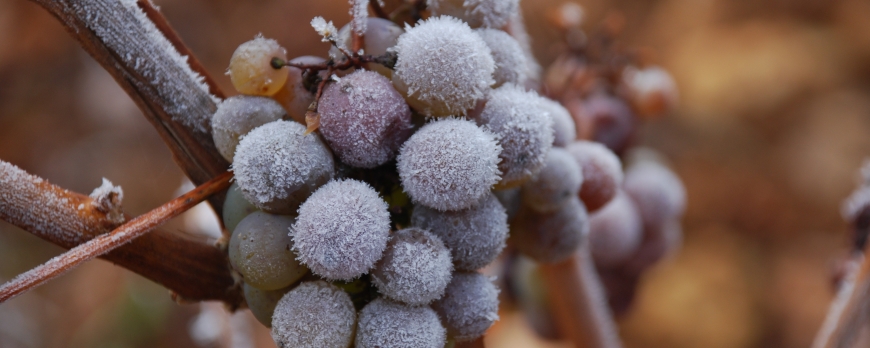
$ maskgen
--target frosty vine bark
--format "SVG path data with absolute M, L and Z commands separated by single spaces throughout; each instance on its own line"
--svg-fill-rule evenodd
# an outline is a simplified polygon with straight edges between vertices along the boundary
M 85 50 L 109 72 L 140 108 L 168 145 L 180 167 L 195 184 L 199 185 L 224 172 L 229 165 L 216 150 L 211 135 L 210 119 L 216 109 L 217 95 L 222 95 L 195 59 L 190 58 L 190 54 L 149 1 L 123 0 L 118 1 L 98 0 L 31 0 L 42 6 L 59 19 L 73 37 L 77 39 Z M 220 215 L 223 194 L 208 200 Z

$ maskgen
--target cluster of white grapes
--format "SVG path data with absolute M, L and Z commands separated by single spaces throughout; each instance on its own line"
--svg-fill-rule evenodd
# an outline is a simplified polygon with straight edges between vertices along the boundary
M 491 279 L 478 272 L 497 258 L 509 243 L 525 255 L 541 263 L 567 260 L 595 228 L 595 216 L 586 211 L 612 209 L 624 191 L 641 201 L 661 192 L 648 192 L 647 175 L 661 175 L 662 168 L 638 169 L 637 189 L 625 182 L 619 157 L 597 142 L 578 140 L 573 116 L 559 103 L 539 95 L 534 89 L 534 64 L 516 39 L 502 30 L 518 10 L 518 0 L 428 0 L 430 17 L 404 29 L 386 19 L 368 18 L 361 52 L 370 56 L 393 55 L 395 64 L 369 62 L 334 71 L 333 67 L 361 56 L 359 52 L 349 53 L 352 42 L 351 23 L 339 30 L 318 17 L 311 24 L 334 46 L 327 59 L 308 56 L 289 60 L 276 41 L 260 37 L 241 45 L 231 58 L 228 74 L 240 95 L 222 101 L 212 121 L 214 141 L 222 155 L 231 161 L 235 179 L 224 208 L 224 223 L 231 236 L 227 247 L 232 266 L 241 276 L 247 305 L 262 324 L 270 327 L 279 347 L 435 347 L 479 338 L 498 318 L 498 289 Z M 670 207 L 640 208 L 640 220 L 676 217 L 683 210 L 679 199 Z M 314 111 L 319 118 L 318 132 L 308 134 L 305 115 Z M 590 239 L 593 244 L 614 244 L 607 236 Z M 616 258 L 608 250 L 603 258 Z M 275 62 L 288 62 L 276 69 Z

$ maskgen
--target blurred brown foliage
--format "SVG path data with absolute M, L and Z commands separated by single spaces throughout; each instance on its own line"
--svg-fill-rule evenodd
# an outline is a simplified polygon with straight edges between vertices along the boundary
M 839 216 L 840 201 L 853 189 L 861 160 L 870 152 L 870 3 L 862 0 L 778 0 L 761 2 L 748 0 L 583 0 L 588 28 L 613 10 L 626 15 L 623 45 L 650 48 L 650 61 L 672 71 L 681 92 L 680 108 L 663 121 L 642 125 L 639 143 L 659 149 L 668 156 L 687 187 L 690 205 L 684 219 L 685 241 L 681 250 L 644 277 L 634 309 L 620 321 L 621 333 L 628 347 L 804 347 L 810 344 L 832 297 L 832 264 L 848 250 L 847 227 Z M 0 0 L 0 158 L 69 189 L 88 194 L 105 177 L 124 187 L 126 211 L 140 214 L 172 198 L 183 180 L 166 147 L 111 77 L 86 55 L 55 20 L 36 5 L 23 0 Z M 199 306 L 173 304 L 164 289 L 104 261 L 94 261 L 43 287 L 0 306 L 0 347 L 165 347 L 194 345 L 187 330 Z M 290 56 L 325 55 L 327 47 L 307 24 L 317 14 L 342 25 L 349 19 L 345 0 L 303 1 L 156 0 L 168 19 L 226 92 L 234 90 L 223 73 L 235 46 L 261 32 L 285 45 Z M 60 249 L 0 222 L 0 279 L 8 279 L 60 253 Z M 556 33 L 546 22 L 546 13 L 562 0 L 524 0 L 522 5 L 538 59 L 545 67 L 560 51 Z M 520 317 L 507 312 L 488 338 L 489 347 L 550 345 L 533 338 Z M 265 328 L 256 328 L 257 345 L 272 346 Z M 180 222 L 172 222 L 167 229 L 193 233 Z

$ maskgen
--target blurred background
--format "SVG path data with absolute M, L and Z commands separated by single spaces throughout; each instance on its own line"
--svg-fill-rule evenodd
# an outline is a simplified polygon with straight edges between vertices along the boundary
M 615 10 L 625 15 L 624 45 L 652 48 L 654 62 L 673 73 L 682 98 L 677 111 L 663 120 L 642 125 L 638 143 L 662 150 L 686 185 L 689 205 L 683 221 L 685 237 L 682 249 L 647 273 L 642 280 L 634 306 L 618 323 L 627 347 L 808 347 L 833 295 L 832 274 L 837 260 L 845 256 L 849 246 L 848 227 L 839 214 L 841 202 L 857 184 L 857 171 L 870 147 L 870 2 L 859 0 L 616 0 L 581 0 L 591 26 Z M 96 64 L 46 11 L 26 0 L 0 0 L 0 158 L 65 188 L 88 194 L 105 177 L 124 188 L 126 212 L 139 215 L 176 196 L 186 181 L 159 136 L 113 79 Z M 50 283 L 0 306 L 0 347 L 188 347 L 222 335 L 220 320 L 236 321 L 252 338 L 249 347 L 274 347 L 267 331 L 245 311 L 230 318 L 220 315 L 221 306 L 173 303 L 165 289 L 106 261 L 93 261 Z M 234 91 L 224 72 L 234 48 L 259 33 L 277 40 L 288 49 L 288 56 L 325 55 L 328 48 L 307 24 L 317 14 L 342 26 L 349 20 L 346 0 L 298 1 L 154 0 L 171 23 L 225 91 Z M 7 280 L 59 254 L 63 250 L 0 221 L 0 280 Z M 545 68 L 559 54 L 558 33 L 547 24 L 547 12 L 564 1 L 526 0 L 521 2 L 537 58 Z M 564 343 L 536 339 L 522 316 L 506 311 L 487 337 L 487 347 L 567 347 Z M 214 228 L 176 218 L 165 229 L 191 234 Z M 208 222 L 207 208 L 186 220 Z

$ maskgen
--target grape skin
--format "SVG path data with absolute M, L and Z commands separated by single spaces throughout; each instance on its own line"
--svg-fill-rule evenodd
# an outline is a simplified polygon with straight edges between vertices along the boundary
M 224 204 L 222 217 L 223 216 L 224 227 L 231 233 L 233 232 L 241 220 L 250 214 L 259 210 L 244 198 L 239 188 L 237 183 L 233 183 L 228 190 Z
M 496 66 L 493 76 L 495 82 L 492 87 L 496 88 L 506 83 L 516 84 L 520 85 L 524 83 L 526 78 L 525 73 L 527 64 L 525 56 L 519 42 L 504 31 L 496 29 L 482 28 L 474 30 L 484 41 L 490 49 Z
M 686 192 L 679 178 L 668 168 L 661 164 L 648 160 L 635 164 L 627 169 L 623 186 L 625 191 L 635 203 L 639 211 L 645 226 L 651 227 L 662 226 L 667 221 L 679 218 L 685 209 L 686 199 Z
M 274 95 L 286 83 L 287 77 L 285 68 L 275 70 L 271 65 L 272 58 L 279 58 L 286 61 L 286 50 L 273 39 L 267 39 L 258 35 L 255 39 L 241 44 L 232 55 L 227 73 L 230 77 L 235 88 L 242 94 L 266 96 Z
M 228 251 L 230 261 L 234 269 L 242 274 L 247 284 L 263 290 L 275 290 L 288 286 L 300 278 L 306 273 L 307 269 L 296 260 L 296 254 L 292 252 L 293 240 L 287 235 L 287 230 L 294 222 L 293 218 L 286 216 L 274 215 L 262 212 L 254 212 L 243 219 L 237 227 L 230 240 Z
M 520 252 L 536 261 L 544 263 L 555 263 L 563 261 L 570 257 L 584 241 L 589 234 L 590 228 L 590 222 L 585 208 L 579 198 L 573 196 L 556 210 L 544 213 L 537 212 L 530 209 L 523 209 L 516 218 L 511 230 L 511 244 L 517 248 Z
M 569 111 L 563 106 L 557 102 L 546 98 L 541 98 L 545 111 L 549 113 L 553 120 L 554 136 L 553 146 L 558 147 L 566 147 L 577 139 L 577 132 L 575 123 Z
M 628 261 L 639 247 L 642 239 L 643 228 L 640 216 L 634 204 L 624 192 L 620 191 L 606 206 L 590 216 L 590 230 L 589 239 L 591 252 L 596 266 L 606 268 L 614 268 L 622 265 Z
M 448 336 L 459 342 L 469 341 L 481 337 L 498 318 L 499 290 L 486 276 L 475 272 L 466 273 L 459 272 L 454 274 L 453 278 L 446 290 L 444 297 L 434 303 L 432 307 L 440 316 L 447 330 Z
M 224 158 L 231 162 L 240 138 L 255 128 L 267 123 L 282 119 L 286 114 L 285 110 L 278 103 L 266 97 L 241 95 L 228 98 L 220 103 L 212 119 L 213 139 L 218 150 Z
M 594 212 L 608 203 L 616 194 L 623 182 L 623 174 L 619 158 L 610 150 L 600 143 L 585 141 L 576 141 L 565 148 L 574 158 L 581 167 L 583 174 L 583 183 L 580 190 L 579 195 L 589 212 Z
M 380 293 L 394 300 L 413 305 L 424 305 L 441 297 L 451 278 L 453 267 L 450 252 L 439 238 L 427 231 L 416 228 L 407 228 L 393 233 L 383 256 L 371 273 L 373 282 L 377 287 Z
M 368 304 L 360 311 L 355 342 L 358 348 L 402 347 L 415 348 L 443 348 L 446 340 L 446 331 L 435 312 L 429 306 L 411 306 L 399 303 L 383 298 L 378 298 Z
M 337 287 L 323 281 L 313 281 L 303 283 L 283 296 L 276 306 L 272 319 L 272 327 L 271 334 L 278 347 L 285 348 L 345 348 L 350 346 L 353 341 L 356 313 L 350 296 Z
M 553 148 L 548 154 L 544 168 L 535 176 L 524 184 L 522 188 L 522 200 L 525 205 L 539 212 L 546 212 L 558 209 L 566 203 L 569 199 L 577 197 L 583 180 L 582 170 L 569 152 L 560 148 Z
M 278 302 L 290 289 L 290 287 L 274 290 L 261 290 L 247 284 L 243 284 L 243 293 L 248 307 L 256 319 L 266 327 L 271 328 L 272 317 Z

